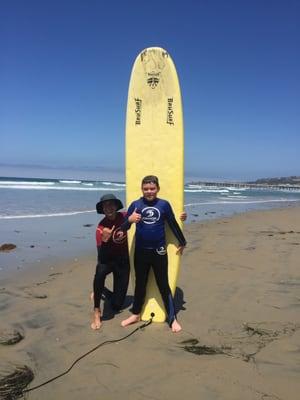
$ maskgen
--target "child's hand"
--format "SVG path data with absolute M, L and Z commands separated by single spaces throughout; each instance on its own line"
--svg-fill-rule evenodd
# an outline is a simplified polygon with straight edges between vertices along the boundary
M 107 228 L 108 227 L 103 228 L 102 235 L 102 240 L 103 242 L 107 242 L 110 238 L 115 228 L 115 224 L 111 229 Z
M 135 208 L 134 212 L 129 216 L 128 221 L 131 223 L 136 223 L 140 222 L 141 218 L 141 214 L 137 213 L 137 208 Z
M 187 218 L 187 213 L 186 212 L 182 212 L 180 215 L 180 219 L 181 221 L 185 221 Z
M 182 255 L 183 253 L 184 248 L 185 250 L 185 246 L 178 246 L 177 249 L 176 254 L 178 255 Z

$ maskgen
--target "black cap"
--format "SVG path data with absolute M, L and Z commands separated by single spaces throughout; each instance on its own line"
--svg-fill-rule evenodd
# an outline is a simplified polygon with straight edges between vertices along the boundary
M 99 202 L 96 205 L 96 207 L 97 213 L 102 214 L 104 214 L 103 209 L 103 203 L 106 201 L 115 201 L 117 208 L 117 210 L 119 210 L 123 208 L 123 204 L 122 204 L 121 200 L 117 199 L 113 194 L 106 194 L 101 197 Z

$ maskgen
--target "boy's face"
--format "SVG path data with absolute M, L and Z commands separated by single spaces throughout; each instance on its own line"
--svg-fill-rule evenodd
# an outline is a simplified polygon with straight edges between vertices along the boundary
M 108 201 L 104 201 L 103 204 L 102 208 L 103 208 L 104 215 L 110 219 L 115 219 L 117 211 L 117 206 L 114 200 L 106 200 Z
M 142 185 L 142 192 L 145 199 L 149 201 L 155 200 L 159 191 L 159 186 L 158 186 L 154 183 L 150 182 L 152 183 L 146 183 Z

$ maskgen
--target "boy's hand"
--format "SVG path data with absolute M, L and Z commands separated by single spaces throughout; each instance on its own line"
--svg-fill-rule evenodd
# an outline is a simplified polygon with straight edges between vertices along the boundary
M 107 228 L 108 227 L 103 228 L 102 235 L 102 240 L 103 242 L 107 242 L 110 238 L 115 228 L 115 224 L 111 229 Z
M 180 215 L 180 219 L 181 221 L 185 221 L 187 218 L 187 213 L 186 212 L 182 212 Z
M 185 246 L 178 246 L 177 249 L 176 254 L 178 255 L 182 255 L 185 248 Z
M 140 222 L 141 218 L 141 214 L 137 213 L 137 208 L 135 208 L 134 212 L 128 217 L 128 221 L 131 223 L 136 223 Z

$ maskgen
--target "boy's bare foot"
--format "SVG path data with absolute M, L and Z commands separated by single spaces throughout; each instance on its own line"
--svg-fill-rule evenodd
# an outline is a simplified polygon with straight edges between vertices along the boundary
M 177 333 L 181 331 L 182 329 L 181 325 L 180 325 L 176 319 L 175 319 L 172 324 L 171 327 L 173 333 Z
M 99 310 L 100 309 L 95 309 L 94 312 L 93 320 L 91 324 L 91 328 L 94 330 L 96 330 L 100 329 L 101 325 L 101 314 Z
M 125 327 L 129 325 L 140 321 L 140 315 L 138 314 L 134 314 L 132 315 L 128 318 L 122 321 L 121 324 L 122 327 Z

